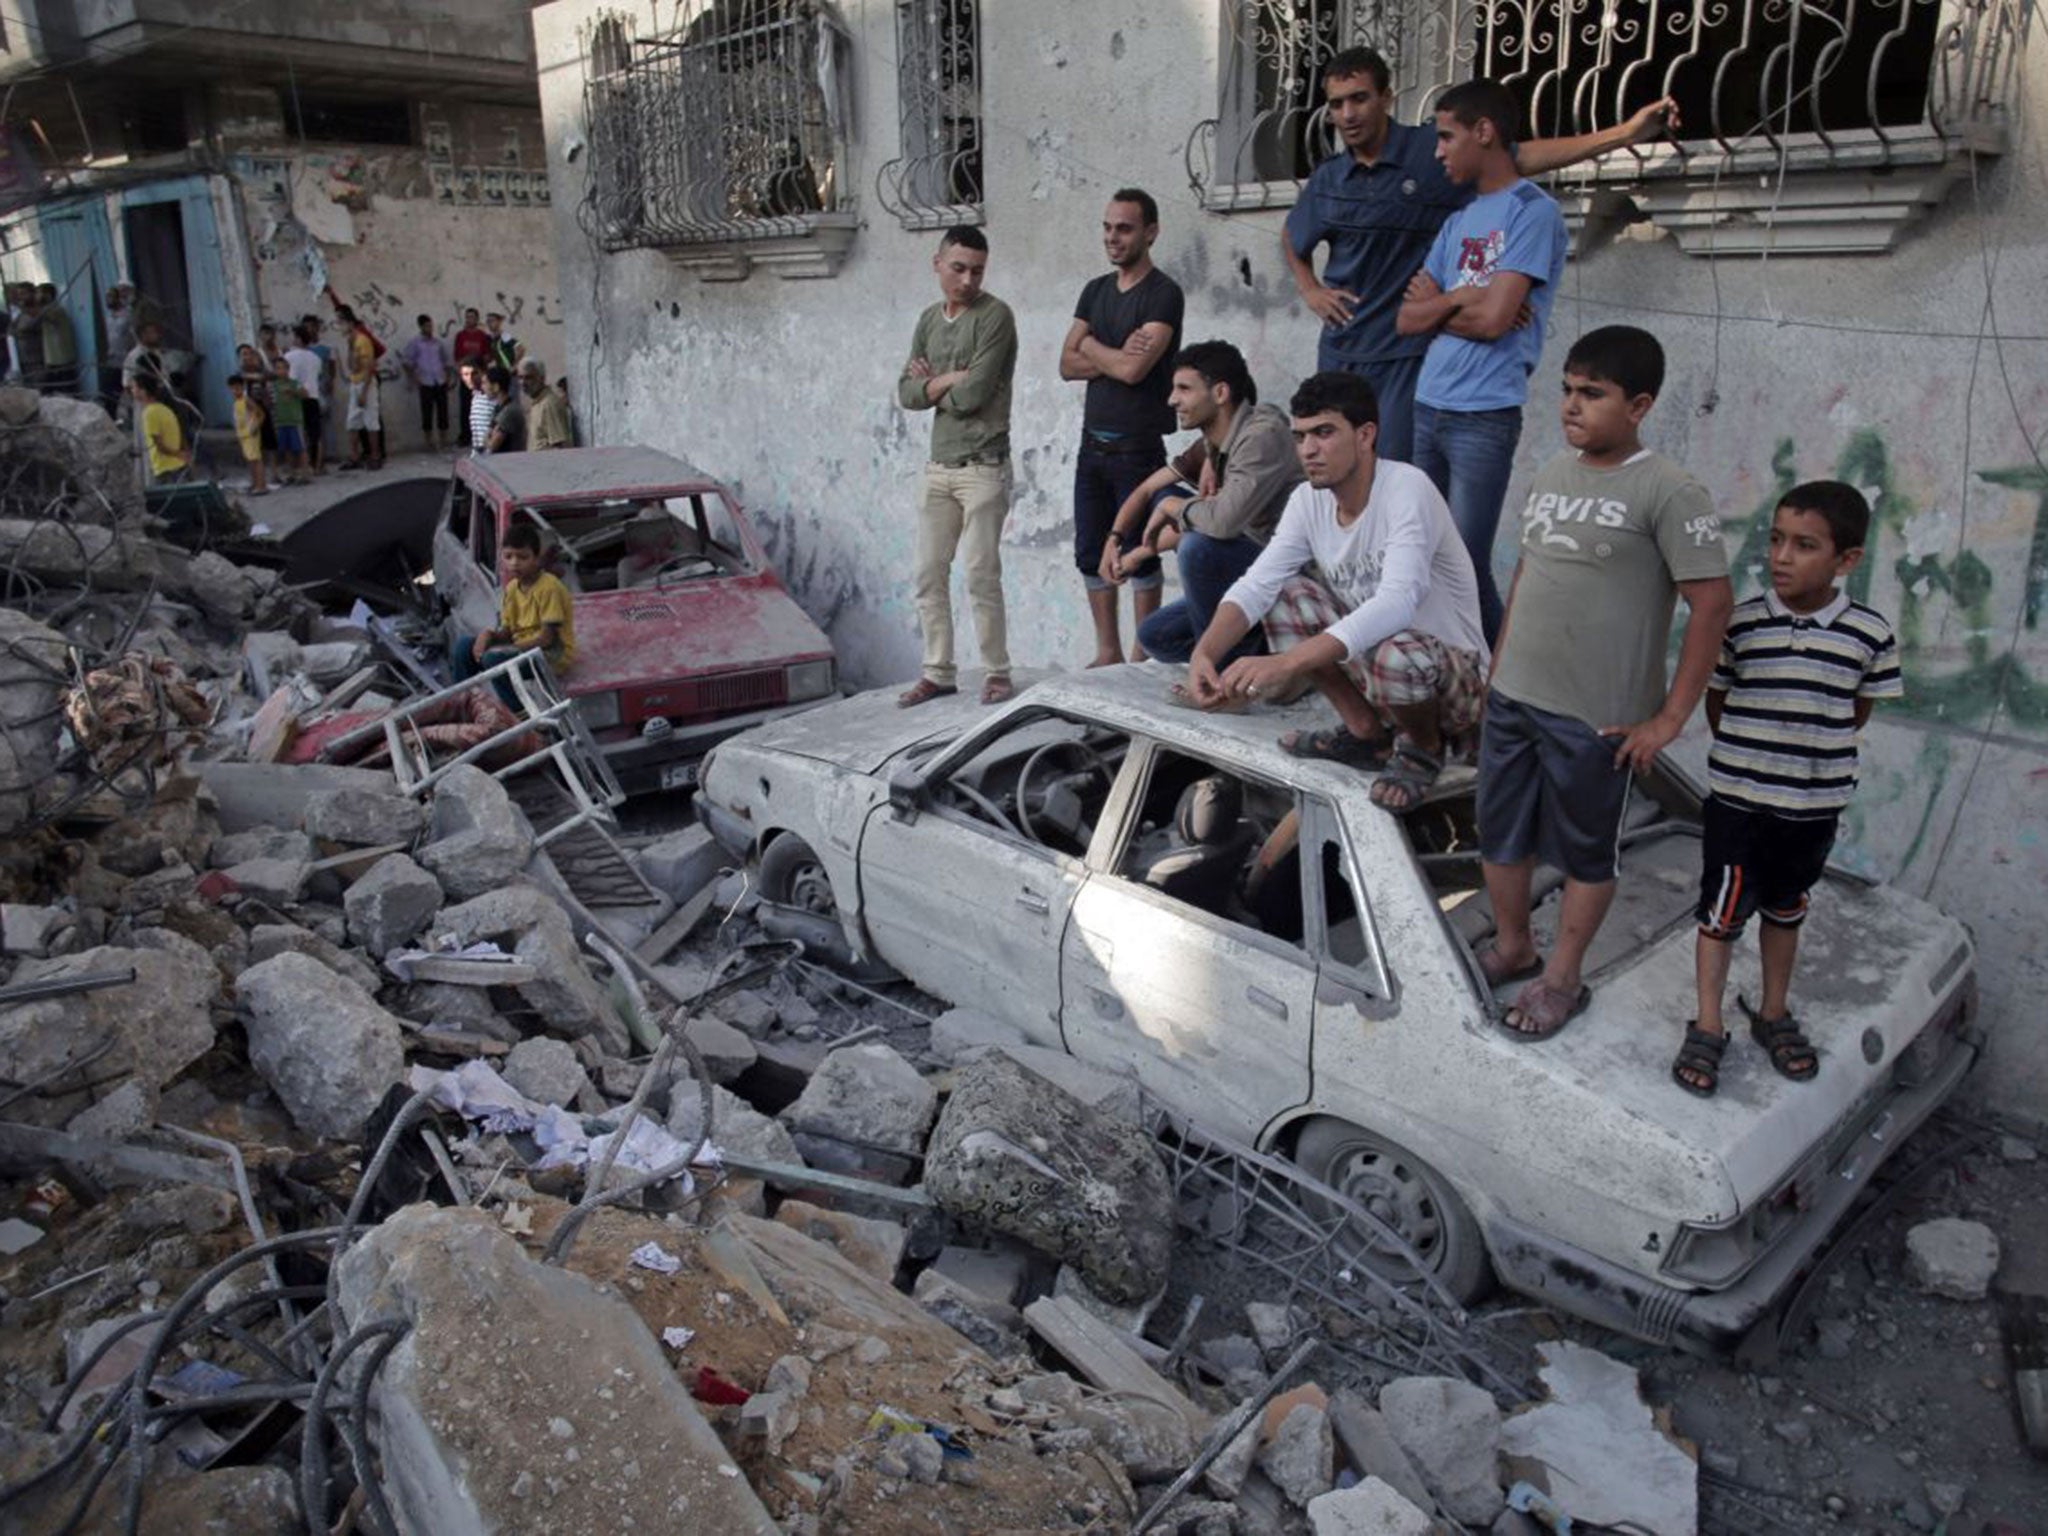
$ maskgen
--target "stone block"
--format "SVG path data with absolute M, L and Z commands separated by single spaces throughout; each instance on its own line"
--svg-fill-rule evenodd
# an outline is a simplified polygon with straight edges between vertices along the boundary
M 867 1042 L 830 1053 L 798 1099 L 782 1111 L 780 1117 L 792 1130 L 863 1147 L 914 1155 L 922 1150 L 937 1107 L 937 1093 L 900 1054 L 881 1042 Z
M 1256 1465 L 1294 1505 L 1302 1507 L 1331 1488 L 1334 1476 L 1334 1439 L 1326 1411 L 1315 1403 L 1297 1403 L 1282 1420 L 1276 1432 L 1260 1449 Z
M 407 945 L 428 927 L 445 898 L 438 880 L 408 856 L 398 852 L 382 858 L 344 893 L 343 904 L 351 940 L 378 958 Z
M 900 1223 L 828 1209 L 800 1199 L 786 1199 L 777 1210 L 775 1219 L 835 1249 L 844 1257 L 886 1284 L 893 1284 L 908 1233 Z
M 1982 1223 L 1955 1218 L 1941 1218 L 1917 1224 L 1906 1235 L 1906 1270 L 1910 1280 L 1929 1294 L 1955 1300 L 1982 1300 L 1986 1295 L 2001 1258 L 1997 1236 Z
M 279 859 L 309 863 L 317 857 L 313 842 L 306 833 L 294 829 L 266 826 L 223 835 L 215 840 L 209 851 L 207 861 L 210 867 L 224 869 L 255 859 Z
M 249 931 L 249 964 L 257 964 L 283 953 L 299 953 L 313 958 L 373 995 L 381 985 L 381 978 L 376 969 L 359 954 L 342 948 L 308 929 L 290 924 L 264 924 Z
M 723 1150 L 755 1160 L 801 1166 L 804 1160 L 786 1128 L 723 1088 L 713 1086 L 713 1144 Z M 680 1077 L 672 1083 L 666 1129 L 679 1139 L 693 1145 L 702 1132 L 701 1094 L 695 1081 Z
M 1387 1426 L 1382 1415 L 1355 1392 L 1348 1389 L 1337 1391 L 1327 1408 L 1339 1449 L 1362 1478 L 1376 1478 L 1388 1484 L 1407 1501 L 1426 1509 L 1432 1503 L 1428 1488 Z
M 1309 1502 L 1307 1509 L 1312 1536 L 1434 1536 L 1437 1527 L 1431 1517 L 1388 1483 L 1370 1476 L 1351 1488 L 1324 1493 Z
M 716 879 L 728 858 L 703 826 L 692 826 L 663 836 L 641 849 L 636 857 L 641 875 L 656 889 L 669 896 L 678 906 L 683 905 Z
M 405 1069 L 400 1025 L 359 988 L 308 956 L 286 953 L 245 970 L 237 981 L 237 998 L 246 1017 L 250 1059 L 302 1130 L 321 1137 L 346 1138 L 359 1135 L 368 1114 Z
M 311 865 L 305 861 L 265 857 L 246 861 L 226 869 L 225 874 L 244 895 L 260 900 L 273 907 L 290 907 L 299 901 L 312 875 Z
M 574 1049 L 564 1041 L 543 1036 L 521 1040 L 504 1058 L 499 1075 L 517 1091 L 540 1103 L 565 1106 L 573 1105 L 580 1094 L 590 1086 L 586 1072 Z
M 1381 1390 L 1378 1408 L 1390 1432 L 1448 1515 L 1468 1525 L 1487 1525 L 1505 1506 L 1497 1468 L 1502 1417 L 1490 1394 L 1466 1381 L 1441 1377 L 1414 1377 L 1393 1381 Z
M 450 896 L 460 899 L 476 897 L 500 888 L 524 870 L 533 853 L 533 833 L 525 818 L 498 780 L 470 763 L 451 769 L 434 787 L 428 842 L 419 854 L 419 862 L 434 873 Z
M 683 1027 L 684 1036 L 699 1050 L 707 1073 L 716 1083 L 729 1084 L 754 1065 L 759 1056 L 754 1045 L 745 1033 L 718 1018 L 705 1014 L 690 1019 Z
M 410 843 L 425 829 L 427 810 L 417 798 L 399 789 L 395 781 L 383 776 L 381 783 L 315 790 L 306 797 L 301 825 L 309 835 L 331 842 L 359 848 Z
M 604 992 L 585 966 L 568 913 L 554 899 L 523 879 L 441 910 L 428 932 L 448 936 L 461 946 L 489 938 L 535 968 L 536 978 L 517 987 L 521 1001 L 540 1015 L 551 1030 L 568 1037 L 591 1036 L 611 1055 L 627 1055 L 632 1042 Z
M 161 1087 L 203 1055 L 215 1042 L 212 1008 L 220 977 L 208 952 L 176 933 L 152 930 L 147 947 L 99 947 L 55 958 L 22 960 L 10 980 L 16 984 L 135 969 L 133 984 L 0 1007 L 0 1079 L 20 1084 L 41 1080 L 113 1040 L 91 1068 L 95 1078 L 131 1073 Z M 33 1119 L 37 1101 L 29 1098 L 13 1107 L 11 1118 Z
M 911 1293 L 918 1304 L 992 1357 L 1000 1360 L 1026 1350 L 1025 1323 L 1019 1310 L 971 1291 L 936 1269 L 929 1268 L 918 1274 Z

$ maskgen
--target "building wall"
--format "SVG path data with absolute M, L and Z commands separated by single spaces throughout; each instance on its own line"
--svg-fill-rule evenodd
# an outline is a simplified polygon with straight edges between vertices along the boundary
M 2048 357 L 2034 299 L 2048 273 L 2048 198 L 2040 184 L 2043 131 L 2031 115 L 2015 124 L 2012 148 L 1883 257 L 1701 261 L 1641 228 L 1575 262 L 1558 299 L 1549 349 L 1535 382 L 1510 508 L 1534 466 L 1562 445 L 1551 402 L 1563 350 L 1582 328 L 1623 320 L 1663 337 L 1672 371 L 1648 434 L 1709 484 L 1746 569 L 1777 491 L 1797 478 L 1839 474 L 1874 492 L 1882 526 L 1870 552 L 1870 598 L 1900 623 L 1912 696 L 1870 729 L 1863 791 L 1845 823 L 1841 858 L 1955 911 L 1976 931 L 1995 1057 L 1976 1088 L 2000 1107 L 2038 1120 L 2048 1102 L 2048 1044 L 2031 1028 L 2048 961 L 2038 895 L 2048 877 L 2048 644 L 2036 626 L 2048 573 Z M 597 441 L 641 441 L 681 453 L 737 485 L 798 595 L 836 640 L 848 679 L 872 684 L 912 676 L 918 655 L 910 579 L 915 497 L 928 426 L 894 406 L 892 389 L 917 311 L 935 297 L 931 234 L 905 232 L 867 196 L 864 227 L 836 278 L 703 284 L 654 253 L 599 257 L 574 220 L 587 168 L 578 35 L 598 5 L 560 0 L 533 13 L 575 395 Z M 1276 249 L 1282 212 L 1212 216 L 1187 191 L 1182 148 L 1190 127 L 1214 111 L 1218 27 L 1214 0 L 1129 7 L 984 1 L 985 88 L 991 288 L 1017 310 L 1022 345 L 1014 426 L 1017 490 L 1004 548 L 1012 646 L 1021 665 L 1077 666 L 1092 649 L 1071 546 L 1070 484 L 1081 388 L 1058 380 L 1057 355 L 1080 285 L 1104 268 L 1096 228 L 1108 192 L 1131 182 L 1153 191 L 1164 211 L 1157 259 L 1188 291 L 1187 338 L 1223 337 L 1243 348 L 1267 397 L 1281 399 L 1314 362 L 1315 324 L 1298 302 Z M 893 2 L 848 0 L 861 137 L 849 184 L 866 189 L 897 146 Z M 2020 100 L 2048 68 L 2036 43 L 2022 61 Z M 1703 756 L 1699 724 L 1680 750 Z

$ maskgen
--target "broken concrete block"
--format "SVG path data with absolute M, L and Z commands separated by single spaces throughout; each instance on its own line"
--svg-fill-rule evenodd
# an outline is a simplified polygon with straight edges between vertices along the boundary
M 785 1354 L 772 1363 L 763 1381 L 763 1390 L 782 1392 L 799 1402 L 808 1395 L 813 1375 L 812 1364 L 802 1356 Z
M 1164 1288 L 1173 1245 L 1174 1209 L 1170 1187 L 1156 1147 L 1139 1129 L 1090 1109 L 1003 1053 L 990 1053 L 964 1066 L 926 1150 L 925 1188 L 943 1209 L 1075 1264 L 1092 1287 L 1113 1303 L 1131 1304 L 1153 1296 Z
M 125 1141 L 139 1135 L 155 1122 L 159 1091 L 155 1085 L 139 1078 L 131 1077 L 71 1118 L 65 1127 L 71 1134 L 109 1141 Z
M 130 1232 L 150 1234 L 172 1226 L 198 1237 L 223 1230 L 241 1220 L 241 1213 L 234 1195 L 228 1191 L 196 1185 L 162 1185 L 142 1191 L 120 1208 L 119 1221 Z
M 953 1008 L 939 1015 L 930 1025 L 929 1048 L 936 1060 L 947 1066 L 956 1066 L 975 1052 L 1006 1045 L 1025 1043 L 1025 1037 L 1014 1027 L 984 1014 L 969 1009 Z
M 565 1041 L 544 1037 L 534 1037 L 519 1041 L 501 1063 L 500 1076 L 517 1091 L 540 1103 L 566 1106 L 572 1104 L 589 1085 L 586 1072 L 574 1049 Z
M 357 954 L 341 948 L 308 929 L 289 924 L 264 924 L 249 931 L 248 963 L 257 964 L 283 953 L 296 953 L 309 956 L 362 988 L 365 992 L 375 994 L 381 980 L 374 967 Z
M 217 617 L 230 620 L 246 618 L 255 606 L 257 587 L 248 570 L 210 549 L 193 557 L 184 567 L 185 589 L 200 608 Z
M 804 1161 L 788 1131 L 780 1123 L 760 1113 L 722 1087 L 713 1086 L 713 1144 L 737 1156 L 801 1167 Z M 671 1134 L 693 1146 L 702 1132 L 701 1094 L 695 1081 L 680 1077 L 672 1083 L 666 1128 Z
M 906 1228 L 896 1222 L 827 1209 L 797 1198 L 783 1201 L 774 1219 L 836 1249 L 848 1260 L 885 1283 L 893 1283 L 907 1236 Z
M 16 956 L 46 957 L 60 950 L 76 929 L 77 919 L 74 913 L 61 907 L 31 905 L 9 902 L 0 904 L 0 952 Z
M 1025 1326 L 1021 1311 L 976 1293 L 936 1269 L 927 1269 L 918 1275 L 911 1293 L 919 1305 L 994 1358 L 1002 1359 L 1026 1350 Z
M 426 929 L 445 898 L 438 880 L 405 854 L 399 853 L 385 856 L 344 892 L 343 901 L 351 940 L 379 958 L 404 946 Z
M 63 718 L 58 702 L 71 675 L 69 641 L 13 608 L 0 608 L 0 836 L 16 831 L 40 811 L 56 805 L 66 790 L 55 776 Z M 70 527 L 51 519 L 50 532 L 60 538 Z
M 350 785 L 315 791 L 306 797 L 301 825 L 308 834 L 327 841 L 360 848 L 411 843 L 426 827 L 427 808 L 416 798 L 400 790 L 388 776 L 379 775 L 380 783 Z
M 96 1078 L 130 1072 L 159 1087 L 210 1050 L 216 1036 L 211 1006 L 220 978 L 209 954 L 191 941 L 170 931 L 152 931 L 148 948 L 98 947 L 58 958 L 22 960 L 11 979 L 23 983 L 135 969 L 133 984 L 0 1008 L 0 1080 L 23 1084 L 48 1078 L 113 1039 L 114 1044 L 96 1058 L 91 1071 Z M 33 1119 L 41 1100 L 31 1098 L 15 1104 L 9 1118 Z
M 683 1033 L 697 1048 L 703 1060 L 706 1072 L 716 1083 L 729 1084 L 754 1065 L 758 1057 L 754 1044 L 744 1033 L 714 1016 L 705 1014 L 690 1019 L 683 1026 Z
M 636 858 L 641 875 L 654 887 L 682 906 L 716 878 L 727 857 L 705 828 L 695 825 L 661 837 L 640 850 Z
M 495 777 L 470 763 L 452 769 L 435 785 L 427 845 L 420 851 L 419 862 L 434 873 L 451 896 L 463 900 L 496 890 L 524 870 L 533 852 L 533 833 L 524 816 Z
M 697 1408 L 652 1333 L 624 1301 L 569 1269 L 539 1264 L 483 1211 L 414 1206 L 393 1215 L 350 1248 L 339 1263 L 340 1300 L 351 1327 L 386 1318 L 413 1324 L 381 1370 L 374 1389 L 385 1488 L 400 1529 L 474 1536 L 493 1530 L 652 1531 L 684 1529 L 778 1536 L 778 1528 Z M 636 1444 L 660 1449 L 639 1457 L 632 1475 L 602 1453 L 616 1426 L 630 1425 Z M 545 1516 L 535 1506 L 542 1489 L 548 1500 Z
M 1377 1477 L 1369 1476 L 1353 1487 L 1321 1494 L 1306 1506 L 1312 1536 L 1434 1536 L 1437 1526 L 1431 1517 L 1393 1487 Z
M 1382 1415 L 1355 1392 L 1347 1388 L 1335 1394 L 1327 1409 L 1338 1445 L 1360 1477 L 1380 1479 L 1411 1503 L 1427 1509 L 1433 1501 L 1424 1482 L 1388 1428 Z
M 1293 1341 L 1298 1326 L 1294 1309 L 1289 1304 L 1251 1301 L 1245 1304 L 1244 1311 L 1252 1332 L 1252 1336 L 1258 1347 L 1268 1355 L 1285 1352 Z
M 2000 1248 L 1995 1234 L 1982 1223 L 1955 1218 L 1942 1218 L 1916 1224 L 1906 1235 L 1906 1271 L 1914 1283 L 1929 1294 L 1956 1300 L 1983 1300 L 2000 1261 Z
M 1261 1426 L 1258 1416 L 1253 1415 L 1219 1454 L 1204 1473 L 1204 1485 L 1219 1498 L 1229 1500 L 1237 1497 L 1251 1472 L 1260 1447 Z
M 1256 1464 L 1293 1504 L 1305 1508 L 1310 1501 L 1330 1489 L 1334 1478 L 1334 1438 L 1325 1410 L 1316 1404 L 1304 1401 L 1295 1405 L 1281 1422 L 1277 1432 L 1261 1447 Z
M 216 839 L 209 850 L 207 861 L 210 867 L 224 869 L 255 859 L 280 859 L 304 862 L 314 861 L 316 853 L 312 839 L 305 832 L 277 827 L 261 827 L 223 835 Z
M 380 1098 L 405 1070 L 399 1023 L 359 988 L 308 956 L 286 953 L 245 970 L 237 981 L 237 997 L 246 1016 L 250 1059 L 301 1128 L 319 1137 L 355 1137 Z
M 881 1042 L 867 1042 L 830 1053 L 797 1100 L 783 1109 L 779 1117 L 804 1146 L 808 1138 L 819 1145 L 806 1153 L 817 1166 L 821 1155 L 831 1158 L 870 1149 L 914 1155 L 922 1149 L 937 1106 L 937 1093 L 900 1054 Z
M 519 881 L 442 910 L 428 931 L 435 936 L 448 935 L 459 946 L 487 939 L 497 941 L 537 972 L 535 979 L 516 988 L 522 1002 L 539 1014 L 551 1030 L 568 1037 L 593 1036 L 609 1054 L 625 1056 L 632 1044 L 608 997 L 584 965 L 569 915 L 559 904 L 531 883 Z
M 768 1034 L 779 1023 L 779 1013 L 772 1001 L 761 992 L 749 990 L 734 994 L 711 1005 L 714 1015 L 757 1042 Z
M 1199 1445 L 1197 1435 L 1182 1411 L 1168 1402 L 1129 1393 L 1086 1400 L 1071 1416 L 1076 1424 L 1089 1430 L 1103 1447 L 1118 1459 L 1134 1481 L 1153 1481 L 1174 1476 L 1192 1461 Z
M 739 1409 L 739 1433 L 745 1438 L 759 1441 L 770 1456 L 780 1455 L 783 1443 L 801 1426 L 801 1408 L 799 1403 L 780 1391 L 764 1390 L 752 1394 Z
M 298 670 L 302 670 L 317 684 L 329 688 L 346 680 L 357 671 L 371 662 L 371 646 L 364 640 L 331 640 L 306 644 L 298 648 Z
M 1030 1251 L 1021 1245 L 986 1248 L 973 1248 L 948 1243 L 933 1260 L 931 1267 L 980 1297 L 1003 1306 L 1015 1306 L 1022 1295 L 1031 1264 Z
M 313 873 L 310 864 L 304 861 L 265 857 L 246 861 L 226 869 L 225 874 L 244 895 L 260 900 L 274 907 L 288 907 L 297 903 Z
M 1541 1486 L 1580 1524 L 1691 1532 L 1698 1526 L 1697 1465 L 1693 1457 L 1658 1426 L 1634 1369 L 1580 1344 L 1561 1341 L 1538 1343 L 1539 1374 L 1551 1401 L 1516 1411 L 1502 1423 L 1499 1443 L 1511 1479 L 1525 1474 L 1544 1478 Z
M 1505 1506 L 1497 1468 L 1502 1416 L 1489 1393 L 1465 1381 L 1441 1377 L 1413 1377 L 1391 1382 L 1382 1389 L 1378 1408 L 1390 1432 L 1448 1515 L 1468 1525 L 1486 1525 Z

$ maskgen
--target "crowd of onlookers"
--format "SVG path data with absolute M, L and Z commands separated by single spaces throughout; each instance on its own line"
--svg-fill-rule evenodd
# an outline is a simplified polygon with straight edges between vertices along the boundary
M 550 384 L 545 365 L 505 329 L 505 316 L 468 308 L 453 335 L 441 336 L 431 315 L 417 316 L 417 331 L 395 350 L 329 289 L 333 319 L 309 313 L 287 326 L 264 322 L 253 341 L 239 345 L 226 382 L 232 399 L 234 436 L 247 477 L 244 494 L 266 495 L 273 485 L 295 485 L 327 472 L 380 469 L 386 457 L 383 393 L 400 387 L 416 395 L 422 439 L 427 449 L 501 453 L 567 447 L 575 443 L 565 378 Z M 184 478 L 199 470 L 220 479 L 198 437 L 204 418 L 194 400 L 199 358 L 169 340 L 161 310 L 124 283 L 108 288 L 100 318 L 104 347 L 97 369 L 82 368 L 81 330 L 55 284 L 17 282 L 6 287 L 6 369 L 8 380 L 51 394 L 96 393 L 115 419 L 133 424 L 151 481 Z

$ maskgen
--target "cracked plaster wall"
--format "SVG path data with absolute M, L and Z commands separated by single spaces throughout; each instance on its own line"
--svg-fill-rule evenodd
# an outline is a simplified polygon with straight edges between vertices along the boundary
M 1970 924 L 1976 936 L 1994 1055 L 1971 1091 L 2028 1120 L 2048 1118 L 2048 1042 L 2033 1027 L 2047 978 L 2048 639 L 2037 625 L 2048 602 L 2048 470 L 2033 449 L 2048 440 L 2048 349 L 2032 299 L 2048 278 L 2042 131 L 2028 114 L 2003 159 L 1988 162 L 1888 256 L 1702 261 L 1640 225 L 1567 271 L 1525 426 L 1509 515 L 1535 466 L 1560 448 L 1554 384 L 1571 336 L 1600 323 L 1640 323 L 1665 341 L 1671 371 L 1647 436 L 1702 477 L 1720 504 L 1746 594 L 1777 491 L 1799 479 L 1838 475 L 1876 492 L 1879 529 L 1867 563 L 1866 596 L 1900 626 L 1912 696 L 1867 733 L 1863 787 L 1837 850 L 1842 863 L 1936 900 Z M 917 311 L 935 297 L 930 234 L 904 232 L 872 198 L 873 175 L 897 145 L 893 5 L 849 0 L 861 135 L 851 170 L 866 223 L 834 279 L 702 284 L 652 252 L 600 257 L 574 223 L 588 157 L 565 158 L 583 128 L 577 34 L 596 5 L 559 0 L 534 14 L 569 334 L 587 339 L 572 369 L 579 407 L 601 441 L 640 441 L 677 451 L 738 486 L 796 593 L 834 637 L 850 682 L 877 683 L 911 677 L 918 656 L 910 577 L 914 508 L 929 423 L 896 409 L 891 392 Z M 991 289 L 1016 309 L 1022 338 L 1013 433 L 1018 488 L 1003 550 L 1012 648 L 1020 665 L 1074 666 L 1091 648 L 1071 546 L 1070 484 L 1081 389 L 1057 379 L 1056 355 L 1080 286 L 1103 268 L 1096 228 L 1107 192 L 1131 182 L 1153 191 L 1164 217 L 1156 258 L 1187 290 L 1187 339 L 1228 338 L 1245 351 L 1266 397 L 1281 400 L 1314 362 L 1315 324 L 1298 303 L 1276 248 L 1283 212 L 1207 215 L 1188 192 L 1181 145 L 1197 120 L 1214 112 L 1216 5 L 1204 0 L 1141 8 L 983 3 Z M 1989 255 L 2003 351 L 1979 339 Z M 962 663 L 973 664 L 971 626 L 956 582 Z M 2048 67 L 2036 42 L 2021 72 L 2037 88 Z M 1698 721 L 1678 750 L 1701 763 L 1705 727 Z

